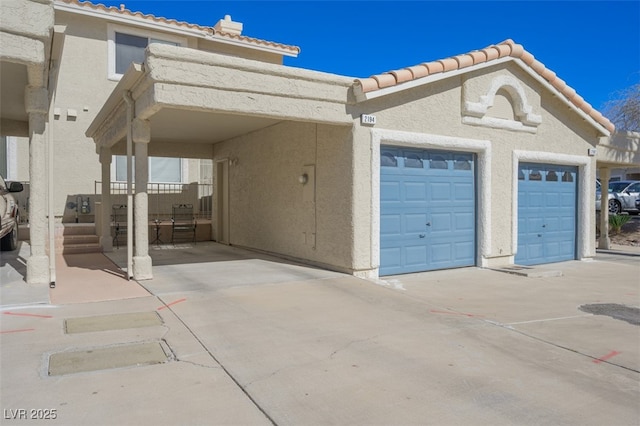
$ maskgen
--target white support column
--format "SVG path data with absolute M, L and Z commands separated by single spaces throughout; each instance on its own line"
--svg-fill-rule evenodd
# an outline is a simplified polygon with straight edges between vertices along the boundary
M 103 147 L 100 150 L 99 158 L 101 165 L 101 214 L 102 218 L 101 223 L 101 231 L 100 242 L 103 252 L 109 252 L 113 251 L 113 240 L 111 236 L 111 205 L 112 207 L 110 190 L 111 190 L 110 182 L 111 178 L 111 162 L 112 160 L 111 149 Z
M 29 213 L 30 242 L 31 254 L 27 262 L 27 284 L 50 284 L 49 259 L 46 252 L 47 232 L 47 193 L 48 183 L 47 176 L 46 143 L 48 92 L 44 87 L 28 87 L 25 92 L 25 103 L 27 112 L 29 116 L 29 150 L 30 186 Z M 55 238 L 52 234 L 49 238 Z
M 147 192 L 148 182 L 148 144 L 150 141 L 150 124 L 148 121 L 135 118 L 132 124 L 132 136 L 135 148 L 135 157 L 136 161 L 135 174 L 135 197 L 134 202 L 135 208 L 134 212 L 135 236 L 135 253 L 133 259 L 133 276 L 135 280 L 153 279 L 152 268 L 152 261 L 149 255 L 149 241 L 148 230 L 149 226 L 148 211 L 148 196 Z
M 608 223 L 609 222 L 608 199 L 608 191 L 610 176 L 610 168 L 600 168 L 599 172 L 601 187 L 600 216 L 600 234 L 598 248 L 606 250 L 610 248 L 610 243 Z

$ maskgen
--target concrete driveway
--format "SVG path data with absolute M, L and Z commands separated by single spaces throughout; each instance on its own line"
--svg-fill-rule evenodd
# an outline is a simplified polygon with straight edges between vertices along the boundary
M 428 424 L 445 425 L 472 424 L 637 425 L 640 421 L 640 337 L 638 326 L 603 315 L 594 315 L 579 308 L 591 304 L 640 305 L 640 257 L 604 256 L 593 262 L 567 262 L 549 266 L 562 272 L 562 277 L 530 278 L 476 268 L 469 268 L 390 277 L 375 283 L 336 273 L 301 266 L 229 247 L 200 243 L 195 247 L 153 249 L 155 279 L 141 283 L 153 296 L 117 301 L 54 306 L 30 304 L 19 311 L 33 316 L 2 315 L 2 331 L 33 328 L 32 332 L 2 334 L 2 409 L 56 407 L 59 424 L 291 424 L 295 425 L 346 424 Z M 149 341 L 161 341 L 169 353 L 167 363 L 92 371 L 53 377 L 47 374 L 48 354 Z M 148 311 L 158 312 L 162 326 L 89 332 L 77 336 L 63 333 L 65 319 Z M 121 264 L 124 252 L 115 252 L 110 258 Z

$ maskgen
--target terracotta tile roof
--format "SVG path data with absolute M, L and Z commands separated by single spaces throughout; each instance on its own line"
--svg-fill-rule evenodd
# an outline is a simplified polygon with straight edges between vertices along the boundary
M 55 0 L 56 3 L 66 4 L 127 17 L 134 17 L 180 29 L 198 30 L 208 34 L 226 39 L 234 40 L 247 43 L 251 45 L 273 48 L 288 51 L 296 55 L 301 51 L 299 47 L 250 37 L 217 30 L 213 27 L 199 25 L 173 19 L 168 19 L 164 17 L 157 17 L 151 14 L 144 14 L 141 12 L 133 12 L 125 8 L 123 3 L 120 8 L 113 6 L 108 7 L 102 4 L 94 4 L 89 1 L 71 0 Z
M 510 39 L 508 39 L 500 43 L 478 50 L 444 59 L 421 64 L 360 79 L 355 80 L 356 84 L 360 86 L 363 93 L 367 93 L 415 80 L 432 75 L 465 68 L 474 65 L 491 61 L 508 56 L 519 59 L 532 69 L 569 100 L 575 106 L 609 131 L 613 133 L 616 126 L 588 103 L 552 71 L 536 59 L 519 44 Z

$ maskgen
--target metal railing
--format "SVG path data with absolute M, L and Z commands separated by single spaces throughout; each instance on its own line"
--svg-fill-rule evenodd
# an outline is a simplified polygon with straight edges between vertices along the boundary
M 175 183 L 148 183 L 147 188 L 149 210 L 148 214 L 151 219 L 165 220 L 170 218 L 172 214 L 172 206 L 175 204 L 193 204 L 194 208 L 194 214 L 196 218 L 209 219 L 212 211 L 213 185 L 194 182 L 185 184 Z M 126 182 L 110 182 L 111 204 L 126 204 L 127 186 Z M 101 195 L 101 191 L 102 185 L 100 181 L 94 181 L 94 195 Z M 135 194 L 135 184 L 133 184 L 133 190 Z

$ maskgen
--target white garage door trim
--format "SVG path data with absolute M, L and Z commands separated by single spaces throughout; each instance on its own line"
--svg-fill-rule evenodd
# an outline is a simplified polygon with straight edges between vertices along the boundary
M 366 278 L 377 278 L 379 273 L 380 253 L 380 146 L 383 145 L 420 148 L 421 149 L 438 149 L 450 151 L 458 151 L 476 154 L 477 180 L 477 224 L 483 224 L 483 226 L 477 226 L 477 254 L 476 265 L 487 267 L 485 259 L 491 253 L 491 228 L 490 223 L 491 211 L 490 207 L 491 187 L 491 143 L 487 140 L 461 138 L 421 133 L 397 131 L 376 128 L 371 130 L 371 237 L 370 245 L 371 249 L 372 269 Z
M 518 240 L 518 168 L 520 162 L 548 163 L 552 164 L 578 166 L 577 213 L 576 239 L 577 245 L 576 253 L 578 260 L 593 256 L 593 244 L 591 240 L 592 218 L 590 195 L 595 193 L 594 180 L 591 164 L 592 157 L 534 151 L 513 150 L 512 177 L 512 218 L 512 251 L 514 258 L 517 252 Z

